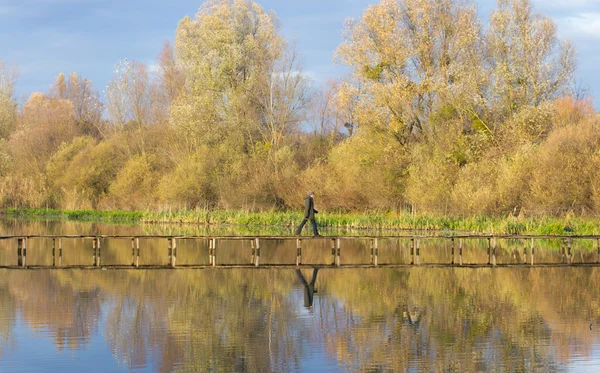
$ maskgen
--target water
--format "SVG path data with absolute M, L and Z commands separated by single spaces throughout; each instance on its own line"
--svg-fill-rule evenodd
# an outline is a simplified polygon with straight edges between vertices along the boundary
M 381 372 L 595 372 L 600 370 L 600 268 L 524 268 L 319 269 L 284 269 L 132 270 L 0 270 L 0 372 L 235 372 Z M 85 223 L 5 222 L 0 222 L 4 234 L 14 232 L 69 234 L 163 234 L 160 228 L 145 228 Z M 127 262 L 131 252 L 122 255 L 117 244 L 106 260 Z M 86 248 L 72 247 L 73 262 L 88 260 L 88 253 L 77 255 Z M 1 260 L 12 260 L 13 249 L 1 251 Z M 157 260 L 164 254 L 157 245 L 149 260 Z M 44 261 L 46 252 L 39 248 L 32 260 Z M 229 248 L 228 260 L 234 260 L 237 249 Z M 193 248 L 189 247 L 188 257 L 195 260 Z M 318 247 L 312 259 L 319 262 Z

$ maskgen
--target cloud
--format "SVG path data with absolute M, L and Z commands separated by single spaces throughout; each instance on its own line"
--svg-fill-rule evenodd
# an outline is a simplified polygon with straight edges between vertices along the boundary
M 600 12 L 587 12 L 565 17 L 558 21 L 560 30 L 571 37 L 582 37 L 596 39 L 600 39 Z

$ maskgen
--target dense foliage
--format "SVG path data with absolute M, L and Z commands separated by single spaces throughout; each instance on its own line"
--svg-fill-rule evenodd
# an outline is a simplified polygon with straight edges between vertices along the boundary
M 165 44 L 153 70 L 134 60 L 118 61 L 103 102 L 93 84 L 76 73 L 60 74 L 47 93 L 35 93 L 20 107 L 14 99 L 17 70 L 0 62 L 0 206 L 5 208 L 114 209 L 166 211 L 172 209 L 236 209 L 253 210 L 298 208 L 307 190 L 316 190 L 320 211 L 406 210 L 449 215 L 591 215 L 600 212 L 600 135 L 597 115 L 590 100 L 572 91 L 575 54 L 573 45 L 558 40 L 555 22 L 532 10 L 532 0 L 499 0 L 487 26 L 478 18 L 474 4 L 467 0 L 384 0 L 367 8 L 361 18 L 345 24 L 344 39 L 334 56 L 351 71 L 347 78 L 318 87 L 303 73 L 298 53 L 280 36 L 277 18 L 250 0 L 206 0 L 194 19 L 184 18 L 178 24 L 175 45 Z

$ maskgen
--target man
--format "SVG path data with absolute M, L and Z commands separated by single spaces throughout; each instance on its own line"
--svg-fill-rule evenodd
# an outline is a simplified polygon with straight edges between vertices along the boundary
M 311 191 L 307 195 L 304 200 L 305 201 L 305 205 L 304 218 L 301 223 L 297 229 L 295 233 L 296 235 L 300 235 L 304 226 L 309 219 L 311 222 L 314 236 L 320 236 L 317 229 L 317 225 L 315 219 L 315 214 L 319 212 L 314 209 L 314 195 L 315 193 Z

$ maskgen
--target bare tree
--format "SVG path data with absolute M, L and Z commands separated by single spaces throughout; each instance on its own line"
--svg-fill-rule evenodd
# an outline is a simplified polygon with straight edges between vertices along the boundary
M 75 72 L 70 72 L 68 82 L 64 74 L 60 73 L 55 80 L 55 83 L 51 86 L 49 96 L 51 98 L 67 100 L 71 101 L 73 105 L 74 115 L 76 121 L 84 133 L 98 137 L 106 137 L 104 122 L 102 118 L 103 105 L 100 99 L 98 91 L 94 87 L 92 81 L 83 78 Z
M 15 126 L 17 114 L 17 104 L 14 98 L 14 91 L 18 76 L 18 71 L 16 67 L 8 65 L 4 62 L 0 60 L 0 138 L 6 138 Z

